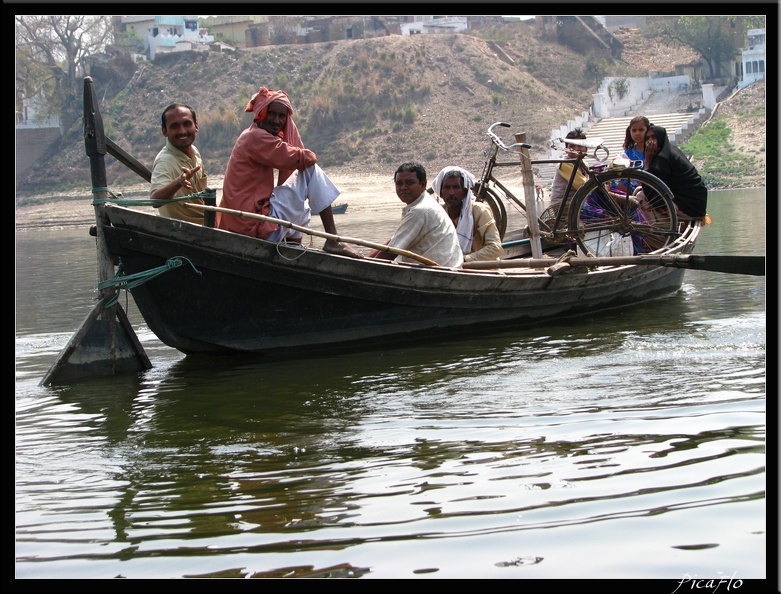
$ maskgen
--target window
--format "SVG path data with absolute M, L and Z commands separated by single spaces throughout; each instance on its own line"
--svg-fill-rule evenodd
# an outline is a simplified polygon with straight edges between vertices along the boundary
M 761 60 L 759 62 L 759 68 L 758 72 L 764 72 L 764 62 L 765 61 Z

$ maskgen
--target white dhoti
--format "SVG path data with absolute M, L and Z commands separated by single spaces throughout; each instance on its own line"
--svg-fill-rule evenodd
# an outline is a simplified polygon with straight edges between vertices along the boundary
M 318 214 L 331 205 L 341 192 L 320 167 L 316 164 L 302 171 L 294 171 L 284 183 L 275 187 L 270 199 L 270 216 L 305 227 L 309 225 L 312 213 Z M 281 226 L 266 239 L 277 243 L 285 239 L 300 240 L 303 234 L 299 231 Z

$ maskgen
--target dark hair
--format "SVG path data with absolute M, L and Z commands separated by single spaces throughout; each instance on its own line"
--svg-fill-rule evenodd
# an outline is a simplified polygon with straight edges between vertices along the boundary
M 568 132 L 565 138 L 570 139 L 586 139 L 586 135 L 582 128 L 577 127 L 572 130 Z
M 412 172 L 416 173 L 417 178 L 420 183 L 425 183 L 427 179 L 425 168 L 420 164 L 416 162 L 406 162 L 399 166 L 394 174 L 394 183 L 396 179 L 396 175 L 400 172 Z
M 188 105 L 180 103 L 174 103 L 165 108 L 162 114 L 161 118 L 161 122 L 162 128 L 167 128 L 166 118 L 166 114 L 171 110 L 181 107 L 188 109 L 191 113 L 192 117 L 194 123 L 197 124 L 196 112 Z
M 647 129 L 650 128 L 651 124 L 647 117 L 643 116 L 634 116 L 630 121 L 627 127 L 624 140 L 623 147 L 626 150 L 635 146 L 636 142 L 632 139 L 631 134 L 631 128 L 634 124 L 643 123 Z
M 445 173 L 443 177 L 443 183 L 446 178 L 458 178 L 462 189 L 465 189 L 465 181 L 463 176 L 460 171 L 454 169 Z

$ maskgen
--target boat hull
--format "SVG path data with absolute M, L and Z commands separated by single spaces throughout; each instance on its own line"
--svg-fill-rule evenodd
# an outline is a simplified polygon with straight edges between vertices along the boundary
M 422 336 L 480 331 L 536 323 L 553 318 L 577 316 L 668 295 L 680 289 L 685 270 L 677 268 L 642 266 L 609 267 L 593 271 L 577 269 L 552 277 L 539 270 L 526 270 L 516 274 L 501 271 L 461 271 L 421 266 L 408 266 L 370 259 L 358 260 L 297 246 L 282 245 L 110 205 L 104 208 L 110 224 L 103 228 L 108 252 L 121 261 L 125 275 L 142 275 L 168 265 L 168 269 L 131 289 L 134 300 L 151 331 L 164 343 L 185 353 L 251 352 L 269 355 L 380 344 Z M 680 243 L 678 251 L 684 253 L 693 249 L 693 241 Z

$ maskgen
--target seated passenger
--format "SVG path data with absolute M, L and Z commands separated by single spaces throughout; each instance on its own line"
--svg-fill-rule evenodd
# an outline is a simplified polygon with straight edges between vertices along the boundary
M 194 193 L 203 192 L 207 187 L 207 177 L 200 154 L 194 143 L 199 129 L 195 112 L 189 105 L 175 103 L 168 106 L 162 114 L 162 134 L 166 139 L 166 143 L 156 156 L 153 164 L 150 185 L 150 198 L 157 200 L 167 200 L 189 196 Z M 172 201 L 155 207 L 159 215 L 204 225 L 204 212 L 198 209 L 189 208 L 183 205 L 181 201 Z M 203 198 L 193 198 L 190 202 L 204 204 Z
M 491 208 L 486 204 L 475 201 L 471 188 L 475 185 L 472 174 L 459 167 L 450 166 L 442 169 L 435 179 L 432 185 L 435 192 L 444 202 L 443 206 L 457 230 L 458 240 L 464 255 L 464 261 L 497 260 L 503 253 L 500 234 L 495 222 Z
M 687 220 L 702 218 L 706 216 L 707 197 L 708 191 L 696 168 L 679 148 L 669 141 L 666 129 L 660 126 L 651 125 L 646 133 L 645 146 L 645 170 L 654 175 L 664 182 L 673 194 L 673 199 L 680 219 Z M 644 194 L 638 197 L 645 198 Z
M 387 244 L 391 247 L 413 252 L 446 267 L 460 268 L 465 260 L 459 244 L 456 229 L 444 210 L 426 190 L 426 172 L 423 166 L 414 162 L 408 162 L 399 166 L 394 175 L 394 180 L 397 196 L 407 205 L 402 209 L 403 217 L 401 223 Z M 408 263 L 418 263 L 414 259 L 388 251 L 380 250 L 372 250 L 369 257 Z
M 565 192 L 571 176 L 574 165 L 573 163 L 561 163 L 558 167 L 551 186 L 550 195 L 552 205 L 558 205 L 563 201 Z M 571 200 L 577 190 L 587 181 L 588 173 L 585 165 L 582 162 L 576 174 L 567 198 L 568 202 Z M 579 153 L 583 153 L 587 152 L 587 148 L 579 146 L 566 144 L 567 152 L 567 158 L 573 159 L 577 157 Z M 586 135 L 584 131 L 578 127 L 567 133 L 566 139 L 586 139 Z
M 261 87 L 246 106 L 245 111 L 254 113 L 253 123 L 241 133 L 234 146 L 225 172 L 221 207 L 273 217 L 304 227 L 309 226 L 312 211 L 319 215 L 325 232 L 337 235 L 331 204 L 341 192 L 317 164 L 316 154 L 305 148 L 292 118 L 293 112 L 287 93 Z M 217 228 L 273 241 L 301 242 L 302 232 L 270 222 L 218 212 L 216 219 Z M 328 252 L 358 258 L 364 256 L 347 245 L 328 238 L 323 249 Z M 274 186 L 274 169 L 279 171 L 277 185 Z
M 625 138 L 623 145 L 624 151 L 622 156 L 626 157 L 632 161 L 640 161 L 644 163 L 644 152 L 645 136 L 648 129 L 651 125 L 647 117 L 643 116 L 636 116 L 630 120 L 630 122 L 626 129 Z
M 630 160 L 632 166 L 639 162 L 639 167 L 643 169 L 644 163 L 644 150 L 645 136 L 648 129 L 651 125 L 647 117 L 643 116 L 635 116 L 630 121 L 626 129 L 622 157 Z M 613 182 L 613 186 L 614 190 L 621 191 L 631 194 L 637 190 L 638 182 L 632 181 L 628 193 L 625 182 Z

